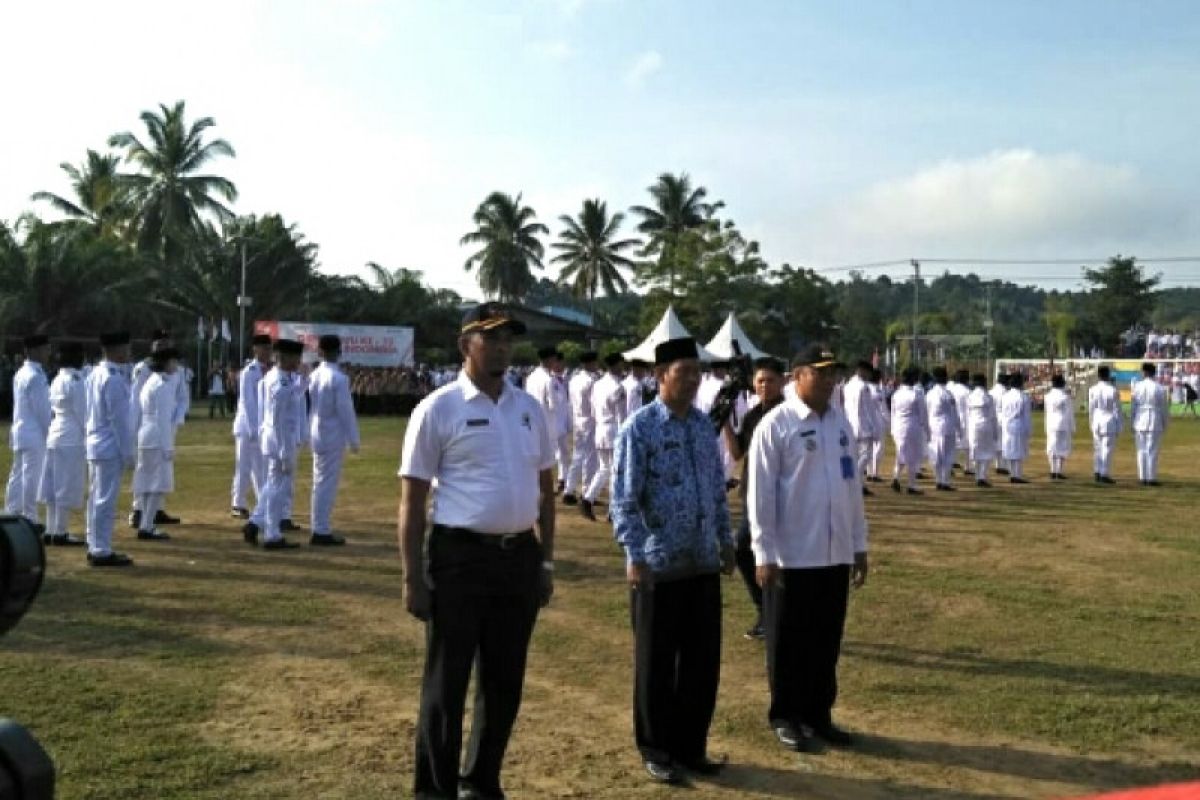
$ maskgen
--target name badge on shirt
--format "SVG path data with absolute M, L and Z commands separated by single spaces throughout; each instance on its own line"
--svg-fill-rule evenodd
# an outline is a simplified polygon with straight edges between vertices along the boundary
M 841 472 L 843 479 L 848 480 L 853 479 L 855 472 L 855 461 L 848 455 L 844 455 L 840 457 Z
M 468 419 L 465 424 L 469 427 L 475 427 L 486 426 L 490 423 L 489 419 L 485 418 L 479 418 L 475 419 Z

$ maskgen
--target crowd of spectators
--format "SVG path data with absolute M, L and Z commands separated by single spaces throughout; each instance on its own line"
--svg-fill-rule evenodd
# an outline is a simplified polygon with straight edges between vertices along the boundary
M 1122 333 L 1120 337 L 1120 356 L 1130 358 L 1168 359 L 1173 358 L 1194 358 L 1199 357 L 1200 334 L 1196 332 L 1188 333 L 1172 329 L 1159 330 L 1145 326 L 1133 326 Z

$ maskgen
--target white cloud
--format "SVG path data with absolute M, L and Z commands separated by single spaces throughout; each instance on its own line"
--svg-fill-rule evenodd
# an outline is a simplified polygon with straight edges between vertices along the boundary
M 663 65 L 663 57 L 657 50 L 648 50 L 637 56 L 625 73 L 625 83 L 632 88 L 637 88 L 644 84 L 645 80 L 660 70 Z

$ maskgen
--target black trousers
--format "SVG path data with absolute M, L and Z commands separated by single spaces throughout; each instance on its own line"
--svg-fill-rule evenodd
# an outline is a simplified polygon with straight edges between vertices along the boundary
M 721 627 L 721 587 L 718 573 L 656 583 L 650 591 L 631 589 L 631 613 L 635 636 L 635 676 L 634 699 L 635 741 L 644 760 L 694 762 L 705 758 L 708 732 L 716 702 L 720 671 Z
M 831 723 L 831 711 L 837 696 L 836 666 L 839 657 L 849 590 L 850 565 L 838 565 L 830 567 L 781 570 L 781 585 L 769 586 L 764 593 L 764 616 L 768 675 L 771 693 L 769 719 L 773 725 L 783 722 L 821 727 Z
M 488 797 L 504 797 L 499 781 L 503 757 L 520 706 L 528 647 L 539 605 L 541 546 L 532 536 L 510 550 L 442 533 L 436 528 L 428 540 L 428 568 L 433 587 L 432 617 L 426 626 L 426 656 L 417 729 L 414 792 L 417 798 L 456 798 L 459 784 L 463 713 L 472 665 L 477 671 L 472 730 L 461 781 Z
M 759 622 L 761 622 L 763 599 L 763 592 L 757 581 L 755 558 L 751 546 L 751 538 L 749 519 L 743 518 L 738 530 L 736 541 L 735 559 L 736 565 L 746 587 L 751 599 L 759 613 Z

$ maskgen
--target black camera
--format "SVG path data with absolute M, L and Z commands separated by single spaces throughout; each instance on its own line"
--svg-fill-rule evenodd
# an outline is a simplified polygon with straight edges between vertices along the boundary
M 45 553 L 42 539 L 27 520 L 18 516 L 0 516 L 0 637 L 17 624 L 35 599 L 41 587 L 45 569 Z M 55 773 L 52 761 L 36 740 L 21 726 L 7 719 L 0 719 L 0 800 L 53 800 L 55 788 Z
M 742 354 L 736 340 L 733 344 L 737 354 L 728 363 L 726 376 L 709 412 L 709 417 L 718 435 L 735 408 L 738 397 L 744 393 L 751 393 L 753 389 L 753 380 L 754 370 L 753 361 L 749 355 Z

